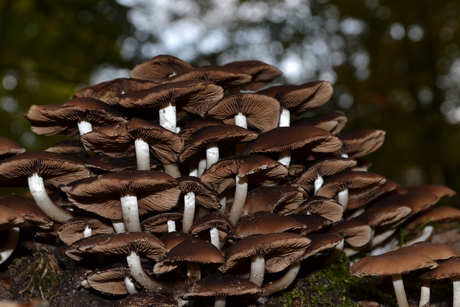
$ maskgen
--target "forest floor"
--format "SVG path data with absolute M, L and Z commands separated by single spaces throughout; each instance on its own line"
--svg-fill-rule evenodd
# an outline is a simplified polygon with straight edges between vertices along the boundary
M 63 247 L 49 244 L 47 240 L 22 238 L 21 243 L 10 259 L 0 266 L 0 306 L 3 306 L 1 301 L 14 301 L 22 303 L 14 306 L 58 307 L 111 306 L 117 305 L 121 297 L 104 295 L 84 288 L 79 285 L 85 275 L 85 269 L 79 266 L 63 254 Z M 248 303 L 242 305 L 275 307 L 286 306 L 344 306 L 361 306 L 366 307 L 383 306 L 395 306 L 396 302 L 393 295 L 393 288 L 389 277 L 359 279 L 349 275 L 350 261 L 343 255 L 330 265 L 323 267 L 318 267 L 313 260 L 304 262 L 296 282 L 285 291 L 278 293 L 255 304 Z M 452 306 L 452 285 L 450 281 L 433 282 L 430 307 Z M 460 250 L 460 230 L 439 230 L 431 237 L 430 241 L 446 244 Z M 408 298 L 411 303 L 417 306 L 420 292 L 420 282 L 415 274 L 404 275 L 404 281 Z M 233 306 L 231 299 L 226 306 Z M 241 306 L 241 302 L 235 305 Z

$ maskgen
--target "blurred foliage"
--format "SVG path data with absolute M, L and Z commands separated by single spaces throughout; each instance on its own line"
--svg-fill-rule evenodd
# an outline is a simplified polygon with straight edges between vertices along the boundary
M 170 1 L 150 0 L 86 1 L 78 0 L 61 2 L 24 0 L 7 0 L 0 3 L 0 25 L 3 37 L 0 47 L 0 71 L 3 84 L 0 88 L 0 114 L 4 129 L 2 135 L 15 139 L 31 149 L 44 148 L 57 139 L 35 141 L 22 117 L 30 104 L 44 104 L 65 101 L 77 89 L 89 83 L 91 75 L 105 67 L 129 68 L 143 60 L 162 53 L 172 54 L 197 65 L 222 64 L 235 60 L 258 59 L 276 66 L 285 72 L 285 76 L 278 81 L 282 83 L 302 83 L 318 79 L 325 79 L 334 82 L 335 94 L 332 102 L 317 112 L 343 111 L 349 119 L 346 130 L 381 129 L 388 131 L 384 147 L 369 157 L 374 163 L 371 169 L 405 185 L 425 183 L 442 183 L 460 191 L 460 128 L 460 55 L 459 50 L 460 2 L 453 0 L 426 1 L 366 0 L 331 1 L 325 0 L 264 0 L 200 1 L 186 0 Z
M 71 0 L 63 2 L 48 0 L 41 1 L 27 0 L 5 0 L 0 2 L 0 31 L 2 38 L 0 45 L 0 77 L 3 82 L 0 88 L 0 119 L 2 123 L 2 136 L 8 137 L 22 144 L 29 149 L 44 149 L 62 138 L 58 136 L 49 138 L 39 136 L 35 137 L 30 131 L 30 125 L 22 116 L 32 104 L 45 104 L 61 102 L 69 99 L 76 90 L 89 83 L 91 75 L 99 66 L 109 64 L 121 67 L 131 67 L 134 63 L 128 63 L 119 56 L 118 38 L 133 31 L 132 25 L 127 21 L 126 8 L 114 2 L 85 0 Z

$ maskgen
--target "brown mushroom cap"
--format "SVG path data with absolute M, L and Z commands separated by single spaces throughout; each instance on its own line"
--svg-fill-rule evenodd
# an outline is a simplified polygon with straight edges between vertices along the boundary
M 84 210 L 92 212 L 109 219 L 122 220 L 122 214 L 120 200 L 120 193 L 125 192 L 136 192 L 139 206 L 139 214 L 144 214 L 150 211 L 166 211 L 171 209 L 176 206 L 180 191 L 176 180 L 169 175 L 162 172 L 154 171 L 134 171 L 130 172 L 110 173 L 86 179 L 61 188 L 76 206 Z
M 310 126 L 295 126 L 291 127 L 278 127 L 264 133 L 262 133 L 254 140 L 248 143 L 243 150 L 242 154 L 251 154 L 276 153 L 303 148 L 308 152 L 317 153 L 331 153 L 340 149 L 342 145 L 341 141 L 329 132 L 321 129 Z
M 317 215 L 321 216 L 333 222 L 337 222 L 342 220 L 344 212 L 343 206 L 336 200 L 324 197 L 316 196 L 309 197 L 296 211 L 296 213 L 310 214 Z
M 299 85 L 280 86 L 281 91 L 277 92 L 274 97 L 278 100 L 283 108 L 290 110 L 291 115 L 299 115 L 308 110 L 322 106 L 329 100 L 333 92 L 332 84 L 327 81 L 315 81 Z M 270 90 L 265 91 L 263 90 L 258 92 L 270 95 Z
M 2 160 L 8 158 L 17 154 L 22 153 L 26 151 L 26 149 L 17 143 L 5 137 L 0 137 L 0 160 Z
M 76 98 L 60 103 L 45 105 L 32 105 L 24 115 L 31 124 L 32 131 L 37 134 L 48 136 L 57 134 L 59 133 L 74 137 L 78 137 L 80 133 L 76 124 L 81 121 L 87 121 L 91 123 L 94 128 L 117 123 L 123 124 L 127 122 L 127 118 L 122 114 L 105 103 L 97 99 L 83 97 L 85 98 Z
M 148 80 L 159 83 L 169 78 L 179 74 L 179 75 L 194 69 L 194 66 L 176 57 L 169 55 L 158 55 L 137 65 L 131 70 L 130 74 L 131 78 L 136 78 L 144 80 Z
M 295 186 L 289 185 L 278 185 L 274 186 L 265 186 L 257 187 L 249 191 L 243 209 L 243 215 L 250 215 L 260 211 L 271 212 L 277 212 L 286 215 L 295 211 L 306 199 L 306 194 Z
M 80 90 L 74 93 L 74 98 L 78 98 L 87 97 L 98 99 L 102 101 L 106 101 L 111 98 L 118 95 L 133 91 L 151 88 L 159 84 L 154 82 L 144 80 L 129 78 L 118 78 L 116 79 L 104 82 L 80 89 Z
M 53 221 L 40 209 L 34 201 L 28 198 L 22 196 L 11 194 L 11 195 L 0 196 L 0 205 L 3 207 L 7 207 L 13 210 L 21 215 L 26 221 L 38 226 L 43 229 L 49 229 L 53 226 Z
M 460 257 L 453 257 L 441 262 L 440 262 L 438 267 L 424 273 L 418 276 L 421 279 L 426 279 L 435 280 L 451 278 L 458 277 L 460 274 Z
M 190 234 L 197 236 L 204 232 L 209 232 L 210 229 L 215 228 L 218 230 L 219 236 L 220 239 L 224 239 L 231 230 L 232 229 L 232 225 L 228 219 L 225 215 L 215 212 L 205 215 L 195 221 L 190 228 L 189 231 Z M 209 237 L 208 233 L 205 237 Z
M 367 244 L 372 238 L 372 228 L 368 225 L 352 220 L 342 221 L 332 227 L 328 232 L 328 233 L 342 237 L 345 241 L 347 243 L 353 247 L 361 247 Z
M 58 228 L 57 232 L 59 239 L 68 245 L 70 245 L 79 240 L 84 238 L 84 231 L 87 227 L 91 229 L 92 235 L 99 234 L 111 234 L 115 232 L 115 231 L 111 224 L 107 221 L 101 219 L 93 218 L 89 218 L 77 217 L 69 220 Z
M 164 233 L 168 232 L 168 221 L 181 221 L 183 217 L 183 214 L 179 212 L 164 212 L 162 213 L 158 213 L 152 216 L 147 218 L 141 222 L 141 225 L 144 230 L 153 233 Z
M 182 163 L 187 159 L 205 150 L 208 145 L 216 143 L 219 144 L 224 143 L 237 144 L 241 142 L 247 142 L 254 139 L 259 135 L 257 133 L 235 125 L 213 125 L 211 126 L 207 126 L 200 129 L 193 134 L 186 143 L 180 156 L 180 160 Z
M 208 65 L 208 66 L 195 67 L 193 70 L 190 70 L 178 75 L 176 75 L 164 80 L 163 83 L 177 82 L 182 81 L 187 81 L 191 80 L 196 81 L 204 81 L 212 83 L 220 86 L 225 89 L 231 88 L 237 86 L 249 83 L 252 79 L 251 75 L 244 73 L 240 70 L 227 66 Z
M 272 82 L 273 80 L 282 75 L 282 72 L 277 68 L 273 66 L 266 63 L 259 61 L 252 60 L 248 61 L 236 61 L 225 64 L 224 66 L 229 67 L 240 70 L 244 73 L 253 76 L 250 82 L 241 86 L 241 89 L 254 91 L 259 89 Z
M 265 178 L 271 178 L 275 180 L 279 180 L 287 176 L 287 168 L 279 162 L 267 157 L 259 155 L 241 155 L 222 159 L 215 163 L 201 175 L 201 181 L 215 189 L 219 194 L 228 188 L 235 185 L 235 176 L 243 177 L 247 175 L 253 176 L 257 176 L 258 173 L 263 174 Z
M 384 141 L 386 132 L 382 130 L 360 130 L 362 131 L 344 132 L 340 133 L 339 137 L 343 143 L 342 151 L 341 152 L 348 155 L 348 157 L 352 158 L 361 157 L 369 154 L 375 151 L 380 148 Z
M 268 212 L 256 212 L 256 213 L 242 217 L 239 221 L 228 234 L 227 238 L 232 240 L 237 239 L 241 239 L 248 236 L 258 234 L 263 234 L 283 232 L 291 232 L 298 233 L 306 228 L 304 224 L 291 217 Z
M 220 251 L 213 245 L 209 242 L 193 237 L 181 242 L 172 248 L 160 261 L 155 264 L 154 269 L 154 274 L 163 274 L 176 268 L 181 263 L 191 262 L 195 263 L 214 264 L 219 265 L 224 263 L 224 258 Z
M 223 91 L 221 87 L 213 83 L 201 81 L 182 81 L 172 83 L 162 84 L 150 89 L 131 92 L 114 97 L 107 101 L 107 104 L 120 108 L 130 109 L 135 111 L 136 117 L 151 119 L 152 114 L 146 114 L 145 110 L 154 109 L 159 107 L 168 103 L 174 103 L 188 112 L 202 116 L 206 113 L 207 109 L 216 103 L 223 95 Z
M 326 113 L 318 115 L 307 118 L 303 118 L 298 120 L 291 125 L 293 126 L 302 125 L 313 126 L 330 132 L 335 135 L 339 133 L 343 129 L 347 122 L 347 118 L 343 114 L 337 113 Z
M 124 295 L 129 294 L 124 281 L 125 277 L 130 276 L 130 270 L 127 268 L 114 268 L 101 271 L 97 271 L 90 274 L 87 278 L 90 287 L 103 293 L 115 295 Z
M 241 278 L 228 274 L 214 273 L 207 276 L 186 287 L 182 296 L 182 298 L 187 299 L 210 296 L 224 296 L 255 295 L 260 295 L 264 290 L 246 279 Z
M 460 257 L 460 252 L 455 249 L 454 248 L 444 244 L 428 242 L 416 242 L 414 244 L 402 247 L 394 251 L 397 252 L 406 253 L 418 253 L 426 256 L 430 258 L 435 261 L 444 260 L 453 257 Z
M 444 206 L 440 207 L 434 207 L 418 214 L 405 225 L 405 229 L 414 229 L 419 226 L 422 225 L 437 223 L 449 223 L 460 220 L 460 210 L 454 207 L 449 207 Z
M 26 221 L 19 213 L 12 209 L 4 206 L 0 205 L 0 230 L 4 230 L 14 228 L 12 227 L 17 227 L 25 223 Z
M 249 260 L 252 256 L 259 255 L 264 255 L 265 259 L 265 270 L 270 273 L 280 272 L 281 271 L 294 262 L 303 254 L 303 250 L 310 244 L 310 239 L 297 234 L 289 233 L 273 233 L 269 234 L 253 235 L 236 242 L 226 250 L 225 265 L 223 271 L 224 273 L 239 265 L 245 259 Z
M 50 186 L 58 187 L 83 178 L 87 178 L 91 175 L 89 171 L 84 165 L 84 160 L 80 158 L 73 156 L 72 157 L 50 152 L 40 151 L 35 152 L 26 152 L 14 156 L 3 161 L 0 165 L 0 184 L 4 186 L 26 186 L 26 178 L 36 172 L 44 179 L 45 185 Z
M 395 251 L 394 252 L 390 252 L 376 256 L 370 256 L 360 260 L 353 265 L 350 271 L 351 275 L 358 277 L 375 276 L 389 276 L 403 274 L 420 269 L 431 269 L 435 268 L 439 265 L 430 258 L 424 255 L 416 253 L 403 253 Z
M 164 256 L 167 251 L 162 242 L 156 237 L 150 234 L 142 232 L 132 232 L 130 233 L 108 234 L 102 234 L 96 235 L 77 241 L 67 248 L 66 255 L 75 260 L 80 261 L 84 259 L 85 255 L 90 254 L 99 253 L 107 255 L 129 255 L 134 250 L 142 256 L 153 261 L 157 261 Z

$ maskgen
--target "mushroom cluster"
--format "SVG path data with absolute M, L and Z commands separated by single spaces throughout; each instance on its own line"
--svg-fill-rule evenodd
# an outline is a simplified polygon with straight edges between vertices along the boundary
M 25 115 L 35 133 L 42 135 L 66 134 L 70 139 L 42 151 L 32 153 L 4 139 L 0 165 L 0 186 L 28 186 L 31 198 L 7 196 L 0 198 L 3 230 L 8 239 L 1 251 L 2 263 L 11 253 L 22 224 L 29 222 L 39 227 L 60 245 L 66 256 L 90 273 L 79 276 L 81 287 L 116 297 L 120 305 L 141 306 L 159 302 L 165 306 L 180 306 L 189 301 L 199 302 L 199 306 L 225 306 L 227 299 L 244 305 L 283 290 L 293 283 L 304 259 L 317 257 L 318 266 L 332 262 L 342 251 L 351 256 L 366 253 L 377 255 L 398 248 L 398 230 L 402 227 L 418 241 L 425 241 L 431 233 L 428 223 L 436 210 L 447 210 L 433 205 L 441 198 L 455 194 L 450 188 L 433 184 L 406 188 L 369 170 L 371 163 L 363 157 L 377 150 L 383 144 L 385 132 L 381 130 L 342 131 L 348 119 L 341 113 L 321 113 L 320 108 L 333 96 L 332 84 L 326 81 L 314 81 L 299 85 L 267 86 L 282 73 L 277 68 L 259 61 L 239 61 L 220 66 L 193 66 L 173 56 L 159 55 L 134 67 L 129 78 L 120 78 L 81 89 L 67 102 L 44 105 L 32 105 Z M 417 238 L 420 223 L 426 228 Z M 306 110 L 317 115 L 305 118 Z

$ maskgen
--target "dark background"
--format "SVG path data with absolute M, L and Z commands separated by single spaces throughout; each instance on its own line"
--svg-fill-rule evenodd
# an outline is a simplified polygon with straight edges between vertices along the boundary
M 31 104 L 48 104 L 66 101 L 77 90 L 85 86 L 120 76 L 128 76 L 130 68 L 141 61 L 159 54 L 172 54 L 196 65 L 221 64 L 236 60 L 258 59 L 275 65 L 286 74 L 276 82 L 299 84 L 319 79 L 333 82 L 335 91 L 332 101 L 317 112 L 341 111 L 350 119 L 344 130 L 382 129 L 387 131 L 385 145 L 369 157 L 374 163 L 371 170 L 405 185 L 440 182 L 460 192 L 460 55 L 459 50 L 460 2 L 455 0 L 423 1 L 410 0 L 404 1 L 352 0 L 331 2 L 326 0 L 250 1 L 168 1 L 124 0 L 116 1 L 69 0 L 62 2 L 47 0 L 5 0 L 0 2 L 0 105 L 1 135 L 17 141 L 30 150 L 43 149 L 65 138 L 58 136 L 47 138 L 33 135 L 23 115 Z

